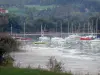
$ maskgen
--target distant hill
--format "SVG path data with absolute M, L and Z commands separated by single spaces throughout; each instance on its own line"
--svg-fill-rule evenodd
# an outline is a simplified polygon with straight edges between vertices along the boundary
M 17 6 L 30 5 L 72 5 L 76 6 L 81 9 L 82 8 L 86 8 L 86 11 L 88 9 L 92 11 L 98 11 L 96 12 L 100 11 L 99 7 L 100 9 L 100 0 L 0 0 L 0 6 L 8 7 L 9 6 Z
M 0 4 L 17 4 L 15 5 L 20 4 L 48 4 L 46 5 L 55 4 L 70 4 L 68 3 L 73 4 L 93 4 L 94 5 L 100 3 L 100 0 L 0 0 Z

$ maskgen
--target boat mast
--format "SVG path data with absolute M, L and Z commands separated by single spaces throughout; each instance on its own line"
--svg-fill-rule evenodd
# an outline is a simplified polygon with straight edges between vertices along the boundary
M 25 29 L 26 30 L 25 26 L 25 22 L 24 25 L 24 39 L 25 37 L 25 31 L 26 33 Z
M 70 32 L 69 29 L 69 20 L 68 22 L 68 36 Z
M 73 35 L 73 21 L 72 23 L 72 31 L 71 31 Z
M 88 36 L 89 34 L 90 30 L 90 26 L 88 21 Z
M 11 36 L 12 34 L 12 23 L 11 25 Z
M 57 23 L 55 23 L 56 25 L 56 37 L 57 35 Z
M 97 31 L 98 27 L 98 17 L 96 20 L 96 37 L 98 34 L 98 29 Z
M 61 39 L 62 37 L 62 21 L 61 23 Z
M 92 20 L 92 24 L 91 26 L 89 22 L 90 28 L 90 32 L 91 30 L 92 35 L 94 35 L 93 23 L 93 22 Z
M 42 23 L 41 25 L 41 37 L 45 36 L 44 35 L 42 27 Z
M 81 27 L 80 26 L 80 22 L 78 28 L 78 33 L 81 33 L 80 29 Z
M 84 24 L 83 27 L 84 25 L 83 30 L 83 35 L 85 32 L 85 22 Z

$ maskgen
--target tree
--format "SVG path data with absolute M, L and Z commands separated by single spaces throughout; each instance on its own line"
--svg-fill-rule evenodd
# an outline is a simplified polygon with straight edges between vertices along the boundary
M 18 45 L 19 47 L 19 45 L 17 41 L 10 37 L 11 36 L 1 34 L 0 37 L 0 65 L 2 65 L 4 61 L 5 57 L 5 55 L 6 55 L 13 51 L 18 51 L 19 49 Z

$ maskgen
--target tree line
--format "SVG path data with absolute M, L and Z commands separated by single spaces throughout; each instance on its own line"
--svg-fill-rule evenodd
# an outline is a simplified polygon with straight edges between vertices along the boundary
M 7 24 L 1 24 L 0 27 L 0 32 L 11 32 L 11 25 L 12 27 L 12 32 L 15 33 L 23 33 L 24 29 L 24 25 L 25 23 L 26 33 L 40 32 L 41 30 L 41 25 L 43 26 L 43 30 L 46 32 L 60 32 L 61 30 L 61 24 L 62 26 L 62 31 L 65 32 L 69 32 L 69 31 L 71 32 L 73 28 L 74 33 L 75 32 L 82 32 L 85 24 L 86 29 L 85 27 L 86 30 L 83 31 L 87 31 L 88 27 L 88 22 L 91 28 L 92 26 L 95 30 L 97 24 L 98 26 L 98 30 L 100 30 L 100 25 L 99 27 L 100 21 L 100 15 L 90 17 L 85 20 L 81 20 L 83 21 L 75 19 L 74 17 L 69 19 L 55 18 L 56 17 L 42 18 L 32 19 L 28 16 L 20 16 L 13 14 L 7 14 L 9 15 L 5 15 L 9 17 L 8 18 Z M 97 20 L 98 18 L 98 22 Z

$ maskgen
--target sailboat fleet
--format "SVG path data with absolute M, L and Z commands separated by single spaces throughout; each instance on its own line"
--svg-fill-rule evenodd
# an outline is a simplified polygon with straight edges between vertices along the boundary
M 69 24 L 68 25 L 68 30 L 67 28 L 68 32 L 68 36 L 66 37 L 61 37 L 63 36 L 62 33 L 62 23 L 61 25 L 60 29 L 61 27 L 60 37 L 49 37 L 45 36 L 45 35 L 42 24 L 41 25 L 41 35 L 38 39 L 38 41 L 32 43 L 35 44 L 48 44 L 48 43 L 52 46 L 50 47 L 60 46 L 61 47 L 66 44 L 70 46 L 69 47 L 72 45 L 76 45 L 81 42 L 80 41 L 82 42 L 85 41 L 91 41 L 92 46 L 93 45 L 97 44 L 97 41 L 100 41 L 98 38 L 97 40 L 97 35 L 93 35 L 95 34 L 92 32 L 90 34 L 82 36 L 77 33 L 73 33 L 74 27 L 73 26 L 75 25 L 72 24 L 70 29 Z M 29 40 L 33 41 L 32 40 L 31 38 L 26 38 L 25 31 L 25 23 L 24 25 L 24 37 L 14 36 L 13 38 L 18 40 L 19 41 L 31 41 Z M 88 32 L 93 31 L 93 29 L 92 31 L 89 22 L 88 24 Z M 13 32 L 12 31 L 12 24 L 11 27 L 11 36 Z M 96 28 L 95 31 L 97 34 L 97 30 Z M 97 24 L 96 23 L 96 27 L 97 29 Z

